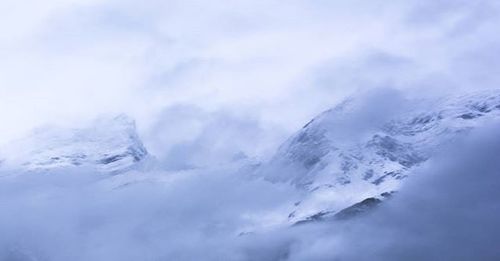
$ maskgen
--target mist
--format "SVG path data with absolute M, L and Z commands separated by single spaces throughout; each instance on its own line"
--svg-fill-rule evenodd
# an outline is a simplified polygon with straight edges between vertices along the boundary
M 33 128 L 47 123 L 72 126 L 105 114 L 125 113 L 136 119 L 141 134 L 146 144 L 156 144 L 156 128 L 164 121 L 162 114 L 171 107 L 194 106 L 205 115 L 221 112 L 241 121 L 249 118 L 265 128 L 257 140 L 259 151 L 246 149 L 245 154 L 258 157 L 276 147 L 311 118 L 360 90 L 384 87 L 410 90 L 414 93 L 445 93 L 460 90 L 496 88 L 499 81 L 496 71 L 498 4 L 494 1 L 445 1 L 433 2 L 411 1 L 403 3 L 396 1 L 351 2 L 331 1 L 293 1 L 285 5 L 275 1 L 260 3 L 248 1 L 205 3 L 201 1 L 149 1 L 138 3 L 127 1 L 72 1 L 29 2 L 4 1 L 1 6 L 3 25 L 1 29 L 0 96 L 1 144 L 22 136 Z M 163 151 L 155 148 L 154 152 L 160 155 Z
M 276 213 L 282 203 L 294 200 L 297 194 L 293 188 L 283 185 L 277 186 L 261 181 L 246 180 L 227 170 L 209 171 L 173 174 L 161 173 L 130 173 L 125 177 L 107 178 L 83 171 L 66 170 L 61 172 L 25 174 L 19 177 L 1 176 L 1 202 L 3 215 L 0 219 L 0 260 L 214 260 L 246 260 L 239 246 L 242 234 L 265 228 L 275 223 Z M 268 220 L 266 225 L 262 220 Z
M 255 175 L 254 170 L 258 165 L 235 163 L 176 168 L 159 160 L 156 168 L 132 170 L 126 173 L 112 176 L 81 167 L 29 172 L 3 171 L 0 176 L 0 202 L 3 214 L 0 219 L 0 260 L 265 260 L 496 260 L 500 254 L 496 246 L 500 228 L 498 221 L 500 210 L 497 206 L 500 141 L 497 134 L 500 129 L 500 122 L 492 122 L 440 148 L 432 159 L 416 169 L 397 193 L 376 208 L 348 220 L 330 220 L 297 225 L 287 223 L 286 217 L 294 204 L 308 192 L 287 182 L 272 182 Z M 352 114 L 356 118 L 346 124 L 378 115 L 380 121 L 388 119 L 376 111 L 382 98 L 395 95 L 395 91 L 383 90 L 364 95 L 359 101 L 366 106 Z M 397 106 L 389 109 L 397 114 L 401 108 Z M 367 131 L 371 125 L 362 125 Z

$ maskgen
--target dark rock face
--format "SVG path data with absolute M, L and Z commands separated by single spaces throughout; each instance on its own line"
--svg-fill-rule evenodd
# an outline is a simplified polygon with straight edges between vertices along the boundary
M 390 136 L 384 136 L 376 135 L 368 142 L 367 147 L 375 148 L 377 154 L 391 161 L 396 162 L 400 164 L 405 167 L 411 167 L 425 160 L 425 158 L 417 153 L 413 148 L 411 143 L 403 143 Z
M 482 114 L 478 113 L 467 113 L 463 114 L 459 116 L 458 117 L 462 119 L 468 120 L 477 118 L 482 116 Z
M 120 154 L 110 155 L 105 154 L 105 157 L 95 162 L 98 164 L 108 165 L 128 158 L 134 162 L 137 163 L 144 159 L 146 156 L 147 158 L 148 153 L 144 146 L 138 141 L 136 141 L 134 145 L 129 146 L 126 151 Z
M 293 137 L 279 148 L 282 154 L 278 154 L 272 159 L 272 164 L 264 166 L 268 169 L 266 176 L 268 179 L 274 182 L 280 182 L 289 180 L 290 176 L 297 177 L 291 183 L 301 186 L 311 183 L 307 173 L 313 170 L 321 169 L 323 167 L 322 163 L 327 155 L 333 151 L 337 150 L 330 142 L 322 130 L 310 129 L 311 124 L 308 124 L 299 135 Z
M 333 214 L 333 212 L 330 212 L 326 211 L 324 212 L 320 212 L 314 215 L 310 216 L 303 220 L 301 220 L 293 224 L 295 226 L 307 224 L 314 222 L 321 222 L 325 221 L 327 217 Z
M 383 202 L 382 200 L 375 198 L 368 198 L 352 206 L 342 210 L 335 214 L 334 217 L 337 220 L 346 220 L 360 215 L 372 210 L 373 209 Z
M 323 211 L 308 217 L 306 219 L 298 221 L 293 225 L 300 225 L 307 224 L 313 222 L 327 222 L 348 220 L 369 213 L 374 210 L 385 201 L 390 199 L 394 195 L 394 191 L 382 193 L 379 198 L 372 197 L 364 199 L 363 201 L 354 204 L 337 212 L 333 211 Z
M 296 144 L 302 148 L 300 151 L 290 152 L 288 159 L 292 162 L 301 164 L 306 170 L 312 169 L 330 150 L 328 145 L 329 143 L 324 134 L 318 133 L 311 133 L 306 131 L 298 135 L 292 142 L 292 144 Z

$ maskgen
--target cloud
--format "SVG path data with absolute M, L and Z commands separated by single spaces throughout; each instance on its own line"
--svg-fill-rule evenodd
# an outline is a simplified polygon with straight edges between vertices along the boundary
M 141 132 L 148 133 L 163 110 L 176 105 L 195 106 L 207 111 L 230 111 L 240 115 L 251 115 L 264 125 L 278 126 L 285 130 L 276 138 L 281 141 L 319 112 L 331 107 L 359 89 L 385 87 L 421 90 L 460 88 L 490 88 L 498 84 L 496 73 L 489 73 L 496 62 L 482 51 L 495 47 L 498 6 L 492 1 L 480 1 L 473 4 L 466 1 L 443 1 L 428 3 L 413 1 L 403 3 L 389 2 L 292 1 L 285 6 L 276 0 L 259 3 L 252 1 L 220 1 L 213 3 L 198 1 L 147 1 L 139 3 L 131 1 L 79 1 L 75 0 L 25 4 L 9 1 L 3 3 L 1 35 L 7 39 L 1 43 L 0 118 L 2 122 L 0 142 L 5 142 L 38 125 L 50 122 L 64 124 L 94 117 L 104 113 L 127 113 L 136 118 Z
M 10 214 L 0 216 L 0 260 L 155 260 L 159 259 L 192 260 L 219 260 L 224 257 L 230 260 L 244 260 L 239 250 L 240 233 L 263 227 L 263 220 L 273 221 L 276 209 L 295 198 L 296 194 L 292 188 L 285 186 L 275 186 L 263 181 L 243 179 L 235 171 L 205 170 L 197 172 L 167 173 L 163 172 L 130 174 L 107 178 L 84 171 L 67 169 L 58 172 L 25 174 L 20 176 L 3 176 L 0 183 L 2 211 Z
M 280 134 L 280 130 L 276 127 L 271 133 L 269 129 L 273 126 L 263 126 L 261 122 L 251 114 L 244 114 L 236 112 L 217 111 L 212 112 L 193 106 L 178 105 L 167 108 L 159 115 L 150 132 L 146 134 L 146 145 L 164 166 L 169 169 L 177 169 L 214 166 L 234 162 L 245 159 L 257 157 L 260 159 L 265 158 L 267 154 L 273 153 L 276 145 L 276 136 Z

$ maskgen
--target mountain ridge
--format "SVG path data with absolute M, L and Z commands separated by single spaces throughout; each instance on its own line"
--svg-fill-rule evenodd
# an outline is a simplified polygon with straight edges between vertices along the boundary
M 39 171 L 70 167 L 86 167 L 99 172 L 117 174 L 133 168 L 148 158 L 149 154 L 139 137 L 136 130 L 135 121 L 125 115 L 119 115 L 114 117 L 103 117 L 95 120 L 86 126 L 79 128 L 47 127 L 37 129 L 28 137 L 12 142 L 1 150 L 4 151 L 2 167 L 12 170 Z
M 435 99 L 414 100 L 406 99 L 393 99 L 393 94 L 377 97 L 352 98 L 329 110 L 322 113 L 307 123 L 304 127 L 282 144 L 271 160 L 263 165 L 259 171 L 264 178 L 272 182 L 284 182 L 289 183 L 305 191 L 306 197 L 294 206 L 289 216 L 292 223 L 308 219 L 322 213 L 337 213 L 369 198 L 384 199 L 380 195 L 398 190 L 405 179 L 417 168 L 435 155 L 440 148 L 464 136 L 471 130 L 495 119 L 500 119 L 500 90 L 491 90 L 483 92 L 479 92 Z M 381 104 L 394 102 L 395 106 Z M 374 113 L 378 108 L 385 106 L 384 109 Z

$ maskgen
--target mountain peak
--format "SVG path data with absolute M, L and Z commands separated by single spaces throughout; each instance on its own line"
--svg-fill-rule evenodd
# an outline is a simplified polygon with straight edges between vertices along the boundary
M 30 171 L 37 170 L 43 170 L 76 166 L 86 167 L 101 172 L 118 173 L 132 168 L 147 157 L 148 153 L 137 134 L 134 120 L 124 114 L 113 117 L 101 117 L 87 125 L 79 128 L 51 127 L 39 128 L 28 137 L 12 142 L 2 149 L 4 162 L 3 167 Z
M 435 155 L 438 149 L 466 134 L 471 130 L 495 119 L 500 119 L 500 90 L 485 91 L 433 100 L 409 100 L 391 95 L 350 99 L 336 107 L 326 111 L 315 118 L 283 144 L 269 163 L 263 165 L 260 171 L 265 178 L 274 182 L 288 182 L 308 192 L 306 198 L 293 210 L 295 221 L 320 213 L 335 213 L 367 198 L 376 198 L 381 194 L 398 190 L 401 184 L 411 173 L 413 169 Z

